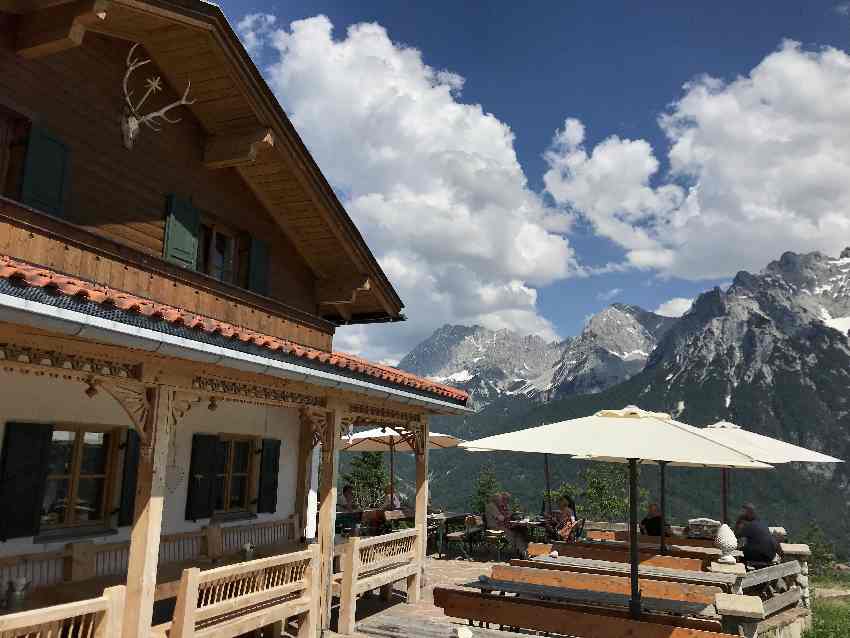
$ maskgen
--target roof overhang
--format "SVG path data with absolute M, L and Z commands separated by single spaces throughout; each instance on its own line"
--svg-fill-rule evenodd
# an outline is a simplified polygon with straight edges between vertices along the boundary
M 310 366 L 233 349 L 210 343 L 114 320 L 40 302 L 5 293 L 0 293 L 0 321 L 42 329 L 50 332 L 187 360 L 308 383 L 352 392 L 383 400 L 388 400 L 424 408 L 433 414 L 456 415 L 470 413 L 471 409 L 453 402 L 350 375 L 336 373 Z

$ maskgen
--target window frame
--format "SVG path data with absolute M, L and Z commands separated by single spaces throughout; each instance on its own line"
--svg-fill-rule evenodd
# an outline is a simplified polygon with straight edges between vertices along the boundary
M 249 435 L 217 433 L 218 441 L 227 445 L 227 455 L 224 475 L 216 472 L 215 479 L 223 478 L 223 488 L 219 496 L 224 507 L 220 509 L 213 503 L 213 516 L 225 516 L 238 513 L 249 513 L 253 511 L 255 503 L 255 479 L 259 470 L 259 465 L 257 459 L 257 444 L 260 439 L 256 436 Z M 235 443 L 242 442 L 248 444 L 248 463 L 244 472 L 234 472 L 233 467 L 235 452 Z M 232 507 L 230 502 L 232 481 L 234 477 L 244 477 L 245 485 L 242 505 Z
M 68 530 L 91 527 L 104 527 L 109 525 L 114 509 L 113 504 L 117 471 L 121 432 L 127 428 L 108 426 L 62 422 L 54 424 L 53 431 L 73 432 L 75 436 L 73 445 L 70 474 L 45 474 L 45 486 L 51 480 L 62 480 L 67 478 L 69 483 L 66 509 L 61 523 L 55 524 L 40 522 L 40 531 L 49 533 L 61 530 Z M 81 479 L 97 479 L 103 481 L 103 490 L 98 518 L 78 521 L 75 505 Z M 109 437 L 105 447 L 107 456 L 103 473 L 81 474 L 86 433 L 100 433 Z M 43 494 L 41 506 L 43 509 Z
M 242 234 L 234 228 L 215 219 L 205 212 L 201 212 L 200 221 L 198 228 L 197 257 L 197 270 L 219 282 L 234 285 L 239 285 L 240 277 L 240 238 Z M 217 235 L 222 235 L 229 239 L 231 248 L 230 253 L 229 268 L 222 268 L 222 274 L 229 273 L 229 277 L 218 277 L 212 273 L 210 261 Z M 207 229 L 210 235 L 204 241 Z

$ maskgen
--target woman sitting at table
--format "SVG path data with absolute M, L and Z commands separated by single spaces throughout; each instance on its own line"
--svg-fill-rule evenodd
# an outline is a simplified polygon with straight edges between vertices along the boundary
M 572 531 L 576 524 L 575 508 L 575 504 L 572 498 L 568 495 L 562 495 L 558 501 L 558 510 L 552 513 L 548 525 L 549 530 L 551 535 L 562 540 L 569 540 Z
M 401 509 L 401 502 L 398 493 L 395 492 L 392 485 L 387 484 L 385 490 L 385 499 L 383 508 L 386 510 L 397 510 Z

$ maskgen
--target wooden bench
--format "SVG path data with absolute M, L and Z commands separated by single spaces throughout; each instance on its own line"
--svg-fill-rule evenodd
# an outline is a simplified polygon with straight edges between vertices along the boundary
M 340 634 L 353 634 L 355 630 L 355 614 L 357 596 L 380 587 L 385 598 L 389 596 L 394 583 L 403 580 L 407 583 L 408 600 L 412 600 L 411 589 L 418 586 L 418 576 L 422 566 L 420 558 L 420 532 L 415 528 L 394 533 L 370 538 L 353 537 L 341 549 L 341 578 L 335 578 L 332 587 L 340 602 L 338 629 Z
M 167 631 L 169 638 L 184 638 L 214 636 L 218 638 L 229 638 L 272 625 L 279 636 L 287 619 L 297 618 L 299 638 L 314 638 L 318 622 L 320 557 L 318 545 L 311 545 L 308 550 L 202 571 L 196 568 L 184 570 L 177 595 L 173 622 L 153 627 L 153 633 L 161 635 Z
M 528 547 L 528 556 L 533 557 L 549 556 L 552 551 L 557 551 L 559 556 L 600 560 L 612 562 L 628 562 L 630 558 L 628 548 L 618 547 L 610 547 L 594 543 L 562 543 L 558 542 L 550 544 L 531 543 Z M 704 560 L 700 559 L 672 556 L 662 556 L 652 551 L 642 550 L 638 554 L 642 565 L 678 569 L 703 570 Z
M 657 580 L 678 583 L 719 587 L 723 592 L 734 593 L 741 591 L 741 582 L 744 576 L 735 574 L 706 572 L 690 569 L 679 569 L 663 567 L 657 567 L 643 562 L 639 567 L 640 580 Z M 566 557 L 551 558 L 547 556 L 529 560 L 511 560 L 511 566 L 567 571 L 608 576 L 629 577 L 632 567 L 627 563 L 590 559 Z
M 51 607 L 0 616 L 0 638 L 47 638 L 68 637 L 115 638 L 121 635 L 125 593 L 124 585 L 105 589 L 101 597 Z
M 674 545 L 686 547 L 704 547 L 715 548 L 715 542 L 711 539 L 701 539 L 667 535 L 665 538 L 667 545 Z M 656 536 L 640 534 L 637 541 L 641 544 L 652 545 L 658 548 L 661 540 L 660 536 Z M 628 542 L 630 540 L 628 531 L 616 531 L 612 540 Z
M 720 634 L 717 620 L 690 619 L 676 618 L 660 614 L 648 613 L 639 621 L 628 618 L 626 610 L 595 607 L 587 604 L 577 605 L 541 600 L 493 595 L 454 588 L 438 587 L 434 589 L 434 602 L 448 616 L 467 620 L 470 624 L 474 622 L 519 628 L 532 631 L 562 634 L 568 631 L 570 635 L 582 638 L 692 638 L 731 638 L 731 634 Z

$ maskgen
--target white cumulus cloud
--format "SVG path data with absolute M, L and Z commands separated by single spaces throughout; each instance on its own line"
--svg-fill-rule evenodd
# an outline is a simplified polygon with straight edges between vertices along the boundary
M 395 360 L 444 322 L 480 323 L 492 328 L 509 328 L 555 338 L 553 326 L 536 311 L 537 288 L 580 272 L 572 250 L 564 234 L 569 228 L 570 216 L 545 204 L 540 195 L 529 188 L 514 151 L 512 129 L 480 106 L 461 101 L 462 76 L 426 65 L 419 50 L 393 42 L 385 29 L 376 23 L 351 25 L 343 37 L 334 37 L 332 23 L 322 15 L 276 29 L 273 16 L 249 16 L 239 23 L 241 38 L 273 62 L 265 68 L 265 76 L 326 175 L 343 198 L 344 204 L 407 305 L 408 321 L 402 324 L 342 328 L 334 345 L 385 360 Z
M 741 269 L 757 270 L 786 250 L 839 253 L 850 233 L 850 75 L 850 56 L 835 48 L 804 50 L 799 43 L 788 41 L 763 59 L 749 74 L 728 82 L 704 75 L 686 84 L 681 97 L 658 120 L 669 141 L 669 173 L 662 174 L 656 152 L 648 142 L 612 136 L 588 149 L 582 123 L 568 118 L 562 130 L 557 131 L 546 157 L 549 167 L 544 179 L 548 191 L 561 205 L 590 222 L 597 233 L 618 243 L 625 251 L 625 265 L 689 279 L 721 278 Z
M 685 314 L 691 307 L 694 301 L 692 298 L 688 298 L 676 297 L 678 298 L 673 298 L 659 305 L 654 311 L 656 314 L 668 317 L 679 317 Z

